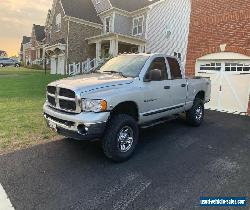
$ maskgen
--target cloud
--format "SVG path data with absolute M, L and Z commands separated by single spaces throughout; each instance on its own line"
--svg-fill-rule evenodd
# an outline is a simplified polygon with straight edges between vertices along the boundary
M 44 25 L 45 23 L 47 12 L 51 5 L 53 0 L 0 0 L 1 9 L 0 16 L 1 29 L 0 30 L 0 49 L 7 50 L 11 54 L 18 51 L 20 44 L 17 40 L 21 40 L 22 36 L 25 35 L 30 36 L 32 27 L 33 24 L 37 24 Z M 16 42 L 15 45 L 12 43 L 7 44 L 8 49 L 2 49 L 4 45 L 6 47 L 6 43 L 4 43 L 5 40 Z

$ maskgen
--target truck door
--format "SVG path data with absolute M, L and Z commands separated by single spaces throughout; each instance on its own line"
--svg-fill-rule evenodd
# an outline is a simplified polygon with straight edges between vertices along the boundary
M 170 86 L 170 93 L 173 104 L 172 105 L 176 107 L 175 112 L 178 113 L 184 110 L 184 108 L 186 100 L 187 90 L 187 86 L 186 79 L 184 79 L 184 74 L 182 77 L 182 74 L 179 62 L 175 58 L 167 57 L 168 64 L 169 66 L 171 79 Z
M 143 103 L 144 105 L 142 109 L 143 113 L 143 116 L 146 121 L 160 118 L 166 116 L 168 112 L 168 108 L 170 107 L 172 102 L 169 99 L 171 94 L 169 90 L 170 82 L 166 64 L 166 59 L 163 57 L 156 57 L 152 62 L 147 72 L 145 77 L 149 77 L 151 71 L 154 70 L 160 70 L 161 74 L 161 79 L 156 81 L 154 78 L 148 78 L 149 80 L 148 82 L 144 82 L 144 99 Z

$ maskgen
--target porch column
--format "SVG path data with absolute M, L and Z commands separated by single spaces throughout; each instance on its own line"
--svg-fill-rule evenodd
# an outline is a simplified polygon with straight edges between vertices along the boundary
M 111 56 L 117 56 L 118 54 L 118 40 L 114 39 L 113 39 L 111 40 L 110 41 L 110 48 L 109 52 Z
M 99 59 L 101 58 L 101 41 L 97 41 L 99 42 L 96 42 L 96 58 Z
M 145 51 L 145 45 L 139 45 L 138 48 L 138 52 L 140 53 L 144 53 Z

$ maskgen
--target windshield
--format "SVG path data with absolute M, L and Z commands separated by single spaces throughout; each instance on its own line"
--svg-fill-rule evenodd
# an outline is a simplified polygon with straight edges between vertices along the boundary
M 125 77 L 132 77 L 134 78 L 139 76 L 140 72 L 147 60 L 148 60 L 149 56 L 141 55 L 121 55 L 119 56 L 114 58 L 110 60 L 100 68 L 99 72 L 102 73 L 118 73 Z

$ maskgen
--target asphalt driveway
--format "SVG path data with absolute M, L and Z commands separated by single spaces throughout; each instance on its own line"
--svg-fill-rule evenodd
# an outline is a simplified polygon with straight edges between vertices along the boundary
M 142 131 L 137 153 L 127 162 L 120 164 L 113 163 L 105 158 L 100 147 L 95 143 L 73 142 L 65 139 L 9 154 L 0 156 L 0 182 L 8 195 L 13 205 L 16 209 L 100 209 L 186 209 L 204 209 L 199 206 L 199 196 L 250 196 L 250 117 L 240 116 L 208 111 L 204 124 L 198 128 L 188 127 L 183 120 L 179 119 Z

